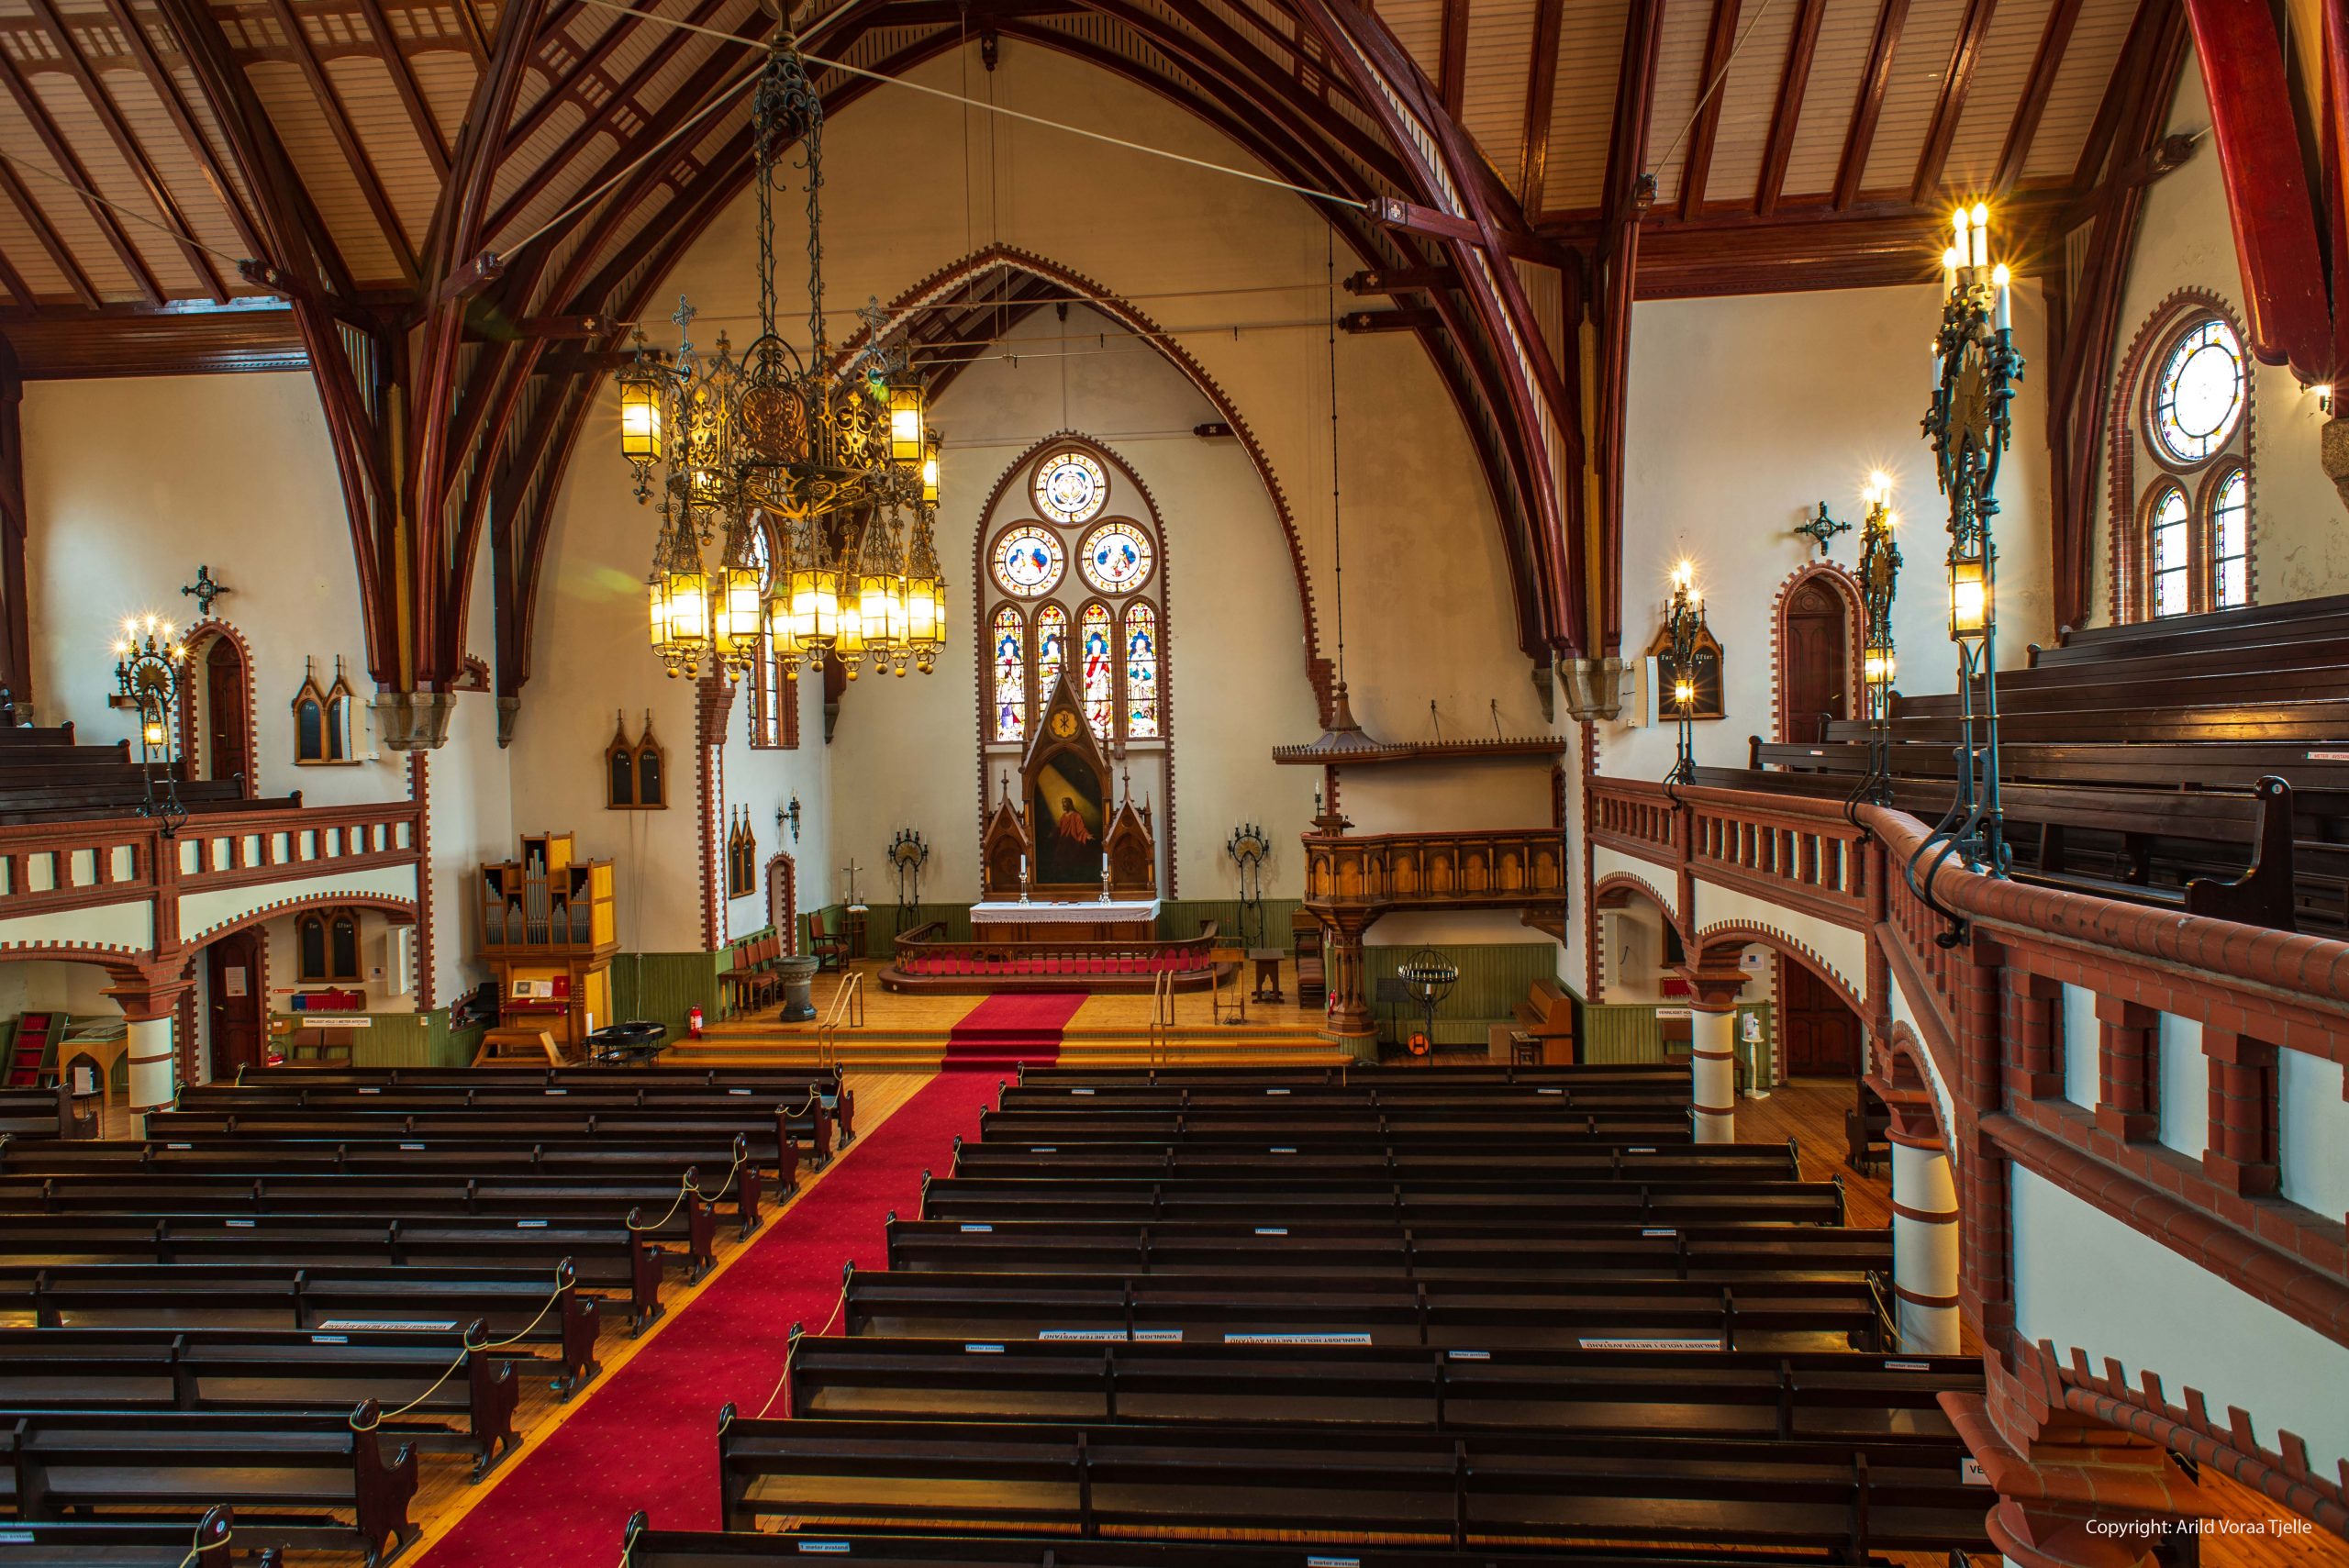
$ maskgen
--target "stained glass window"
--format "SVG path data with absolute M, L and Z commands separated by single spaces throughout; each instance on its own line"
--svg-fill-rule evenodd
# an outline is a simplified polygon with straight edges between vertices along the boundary
M 1082 695 L 1087 719 L 1097 737 L 1107 742 L 1111 737 L 1115 707 L 1115 671 L 1112 620 L 1108 606 L 1097 602 L 1085 606 L 1079 623 L 1083 663 L 1081 676 Z
M 1028 701 L 1024 617 L 1019 609 L 1008 606 L 999 609 L 993 619 L 994 706 L 993 738 L 997 741 L 1018 742 L 1025 739 Z
M 2221 483 L 2212 503 L 2213 550 L 2215 571 L 2213 601 L 2216 608 L 2232 608 L 2248 605 L 2248 473 L 2238 467 Z
M 1103 593 L 1120 595 L 1136 591 L 1147 581 L 1153 565 L 1153 550 L 1146 533 L 1131 522 L 1113 521 L 1102 524 L 1086 536 L 1079 552 L 1079 571 L 1090 585 Z
M 1037 653 L 1036 657 L 1037 697 L 1039 705 L 1049 703 L 1064 667 L 1069 624 L 1068 612 L 1057 602 L 1042 606 L 1036 614 Z
M 1012 529 L 998 541 L 993 559 L 993 575 L 1004 593 L 1016 597 L 1033 598 L 1048 593 L 1061 581 L 1065 568 L 1064 547 L 1058 534 L 1041 526 L 1030 525 Z
M 2151 413 L 2156 438 L 2170 455 L 2181 462 L 2199 462 L 2219 450 L 2232 433 L 2243 410 L 2246 387 L 2242 351 L 2233 333 L 2224 321 L 2213 316 L 2198 323 L 2178 340 L 2163 362 L 2154 389 Z
M 1097 514 L 1108 497 L 1107 477 L 1101 464 L 1086 451 L 1065 449 L 1043 458 L 1037 468 L 1033 484 L 1034 505 L 1044 516 L 1064 525 L 1083 524 Z
M 2153 512 L 2150 533 L 2152 613 L 2158 617 L 2187 612 L 2190 607 L 2190 549 L 2188 508 L 2184 492 L 2173 484 L 2159 496 Z
M 1155 739 L 1160 735 L 1158 676 L 1159 673 L 1158 626 L 1156 613 L 1149 602 L 1138 600 L 1130 605 L 1124 614 L 1125 658 L 1125 706 L 1128 736 L 1132 739 Z

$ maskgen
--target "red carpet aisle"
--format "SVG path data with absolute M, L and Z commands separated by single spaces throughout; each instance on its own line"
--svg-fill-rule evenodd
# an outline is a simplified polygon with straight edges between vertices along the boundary
M 976 1138 L 980 1108 L 994 1098 L 994 1084 L 953 1074 L 936 1078 L 849 1149 L 796 1207 L 769 1221 L 752 1245 L 629 1362 L 590 1385 L 584 1407 L 551 1434 L 528 1445 L 503 1481 L 420 1560 L 434 1568 L 582 1568 L 617 1561 L 624 1521 L 640 1507 L 662 1528 L 718 1529 L 717 1422 L 719 1407 L 731 1400 L 747 1415 L 756 1414 L 779 1378 L 789 1326 L 798 1320 L 814 1332 L 833 1316 L 844 1262 L 884 1267 L 886 1213 L 915 1214 L 923 1169 L 947 1170 L 955 1135 Z
M 1046 1067 L 1057 1061 L 1063 1031 L 1086 999 L 1083 992 L 1029 992 L 990 995 L 952 1029 L 942 1066 L 947 1072 L 1012 1072 L 1021 1063 Z

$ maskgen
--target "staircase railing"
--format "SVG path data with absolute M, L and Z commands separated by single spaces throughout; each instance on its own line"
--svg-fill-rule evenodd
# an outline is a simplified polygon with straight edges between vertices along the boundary
M 841 984 L 834 994 L 829 1009 L 816 1031 L 818 1067 L 837 1069 L 839 1063 L 839 1040 L 841 1029 L 860 1029 L 865 1025 L 863 972 L 851 969 L 844 973 Z

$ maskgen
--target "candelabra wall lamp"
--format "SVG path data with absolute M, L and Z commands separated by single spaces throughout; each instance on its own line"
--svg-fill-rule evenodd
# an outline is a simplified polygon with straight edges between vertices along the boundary
M 1673 595 L 1666 613 L 1666 628 L 1672 663 L 1672 698 L 1676 711 L 1677 733 L 1675 763 L 1664 781 L 1668 786 L 1694 782 L 1693 739 L 1693 713 L 1698 694 L 1695 667 L 1698 635 L 1706 627 L 1702 594 L 1694 584 L 1692 562 L 1683 559 L 1673 572 Z
M 177 775 L 172 765 L 172 714 L 175 711 L 187 649 L 176 639 L 173 625 L 152 615 L 125 621 L 122 638 L 115 643 L 117 689 L 109 704 L 138 713 L 143 798 L 138 813 L 157 819 L 165 837 L 173 837 L 191 815 L 177 795 Z M 156 774 L 159 761 L 163 773 L 159 795 Z
M 1954 215 L 1954 242 L 1943 254 L 1945 297 L 1942 324 L 1933 343 L 1932 396 L 1921 428 L 1934 453 L 1938 484 L 1949 501 L 1949 633 L 1957 649 L 1959 728 L 1955 795 L 1952 806 L 1904 868 L 1911 888 L 1950 923 L 1935 940 L 1949 949 L 1961 940 L 1965 922 L 1933 899 L 1932 882 L 1941 864 L 1954 855 L 1967 868 L 1993 877 L 2005 877 L 2009 857 L 2003 837 L 1996 665 L 1996 493 L 2000 463 L 2010 439 L 2011 404 L 2025 364 L 2011 340 L 2009 269 L 1988 261 L 1987 207 L 1979 203 Z
M 779 833 L 787 824 L 792 842 L 796 845 L 800 841 L 803 809 L 800 800 L 796 794 L 791 796 L 787 806 L 779 806 L 775 815 Z
M 1261 827 L 1251 822 L 1236 826 L 1226 846 L 1227 854 L 1235 866 L 1239 874 L 1238 933 L 1242 948 L 1261 948 L 1267 945 L 1261 883 L 1262 867 L 1270 855 L 1271 840 Z M 1319 797 L 1317 790 L 1317 816 Z
M 1867 769 L 1846 803 L 1847 816 L 1856 821 L 1856 806 L 1863 802 L 1884 805 L 1891 802 L 1890 707 L 1897 668 L 1891 615 L 1902 557 L 1893 536 L 1897 519 L 1889 506 L 1891 488 L 1889 477 L 1880 472 L 1872 475 L 1865 496 L 1868 509 L 1863 523 L 1859 574 L 1863 613 L 1862 656 L 1864 717 L 1867 727 Z

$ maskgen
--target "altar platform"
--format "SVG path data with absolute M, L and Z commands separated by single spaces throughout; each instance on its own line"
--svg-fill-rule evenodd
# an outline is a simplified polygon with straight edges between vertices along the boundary
M 972 905 L 970 917 L 975 939 L 985 942 L 1061 944 L 1074 942 L 1145 943 L 1152 941 L 1162 901 L 1154 897 L 1113 899 L 990 900 Z

